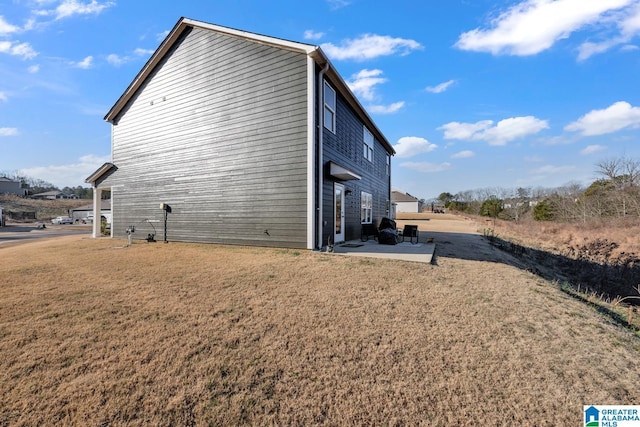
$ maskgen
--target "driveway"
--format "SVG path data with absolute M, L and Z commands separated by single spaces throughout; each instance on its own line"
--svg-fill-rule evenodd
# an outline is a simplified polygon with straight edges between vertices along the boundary
M 79 224 L 67 225 L 62 225 L 46 224 L 46 228 L 42 229 L 38 229 L 36 224 L 10 224 L 5 227 L 0 227 L 0 248 L 16 244 L 27 242 L 36 239 L 50 238 L 64 236 L 82 234 L 91 234 L 91 225 L 83 225 Z

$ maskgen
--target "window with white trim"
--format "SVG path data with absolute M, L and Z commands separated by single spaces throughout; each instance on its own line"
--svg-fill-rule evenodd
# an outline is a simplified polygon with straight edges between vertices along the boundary
M 364 192 L 361 192 L 361 224 L 372 224 L 372 194 Z
M 336 127 L 336 92 L 325 80 L 324 85 L 324 113 L 323 117 L 324 127 L 331 131 L 335 133 Z
M 373 162 L 374 139 L 373 135 L 367 128 L 363 126 L 363 150 L 364 158 L 371 162 Z

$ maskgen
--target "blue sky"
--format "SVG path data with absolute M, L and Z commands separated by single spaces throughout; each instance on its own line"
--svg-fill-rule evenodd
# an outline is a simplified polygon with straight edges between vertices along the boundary
M 598 161 L 624 156 L 640 160 L 640 0 L 411 0 L 381 1 L 373 0 L 237 1 L 194 0 L 178 2 L 71 0 L 0 0 L 0 171 L 19 171 L 62 187 L 84 185 L 84 179 L 110 157 L 110 126 L 102 119 L 179 18 L 183 16 L 220 25 L 321 46 L 398 153 L 393 159 L 392 186 L 422 198 L 482 188 L 557 187 L 572 182 L 588 184 L 598 177 L 595 165 Z

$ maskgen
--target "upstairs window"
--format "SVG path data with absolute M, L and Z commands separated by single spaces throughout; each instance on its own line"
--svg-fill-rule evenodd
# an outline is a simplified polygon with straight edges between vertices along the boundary
M 363 126 L 363 150 L 364 158 L 371 162 L 373 162 L 374 139 L 373 135 L 367 128 Z
M 361 224 L 372 224 L 372 194 L 363 192 L 361 194 Z
M 386 175 L 389 176 L 390 176 L 390 166 L 391 168 L 390 159 L 390 155 L 387 154 L 386 157 Z
M 324 116 L 323 114 L 324 127 L 334 133 L 336 128 L 336 92 L 325 80 L 324 85 Z

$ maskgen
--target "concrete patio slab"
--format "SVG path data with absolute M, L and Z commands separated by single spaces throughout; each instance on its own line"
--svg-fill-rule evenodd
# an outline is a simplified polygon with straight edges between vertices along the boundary
M 333 252 L 340 255 L 346 255 L 377 258 L 391 259 L 427 263 L 431 263 L 435 250 L 435 243 L 418 243 L 402 242 L 395 245 L 390 245 L 380 244 L 376 241 L 371 239 L 364 242 L 357 240 L 349 241 L 335 246 Z

